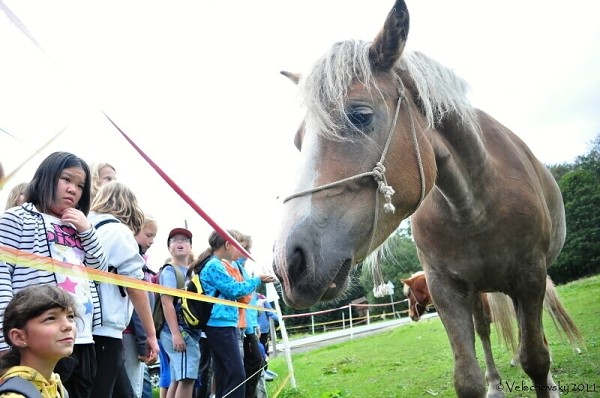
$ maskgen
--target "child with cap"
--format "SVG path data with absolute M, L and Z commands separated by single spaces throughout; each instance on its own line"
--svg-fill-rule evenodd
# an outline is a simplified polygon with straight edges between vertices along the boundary
M 192 396 L 195 382 L 198 375 L 198 368 L 200 360 L 199 332 L 189 328 L 183 319 L 181 307 L 181 299 L 167 294 L 161 294 L 161 301 L 165 318 L 165 324 L 160 333 L 160 339 L 161 345 L 168 357 L 171 379 L 168 396 Z M 178 284 L 177 273 L 187 275 L 188 261 L 192 248 L 192 233 L 185 228 L 174 228 L 169 233 L 167 242 L 172 261 L 171 264 L 165 264 L 160 272 L 159 283 L 164 286 L 181 289 L 185 287 Z

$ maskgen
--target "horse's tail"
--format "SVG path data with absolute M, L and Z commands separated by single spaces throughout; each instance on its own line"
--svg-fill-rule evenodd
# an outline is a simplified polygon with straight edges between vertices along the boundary
M 490 310 L 490 318 L 493 323 L 499 337 L 510 351 L 514 354 L 517 352 L 518 343 L 515 337 L 515 321 L 516 317 L 513 303 L 510 297 L 502 293 L 496 292 L 486 293 Z
M 544 303 L 544 308 L 550 316 L 554 324 L 559 335 L 562 336 L 561 330 L 565 333 L 570 343 L 576 348 L 585 347 L 584 338 L 558 297 L 558 293 L 553 282 L 549 276 L 547 276 Z

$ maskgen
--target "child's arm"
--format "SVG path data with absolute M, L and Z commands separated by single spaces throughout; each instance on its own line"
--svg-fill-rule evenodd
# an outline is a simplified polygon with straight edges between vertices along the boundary
M 206 279 L 211 280 L 216 289 L 225 297 L 229 299 L 236 299 L 247 295 L 253 292 L 261 283 L 260 277 L 252 277 L 243 281 L 238 281 L 232 276 L 227 271 L 224 265 L 220 262 L 218 263 L 207 264 L 206 269 L 202 271 L 206 273 Z
M 127 288 L 127 292 L 136 312 L 140 319 L 144 330 L 146 334 L 146 349 L 147 347 L 146 361 L 150 363 L 154 362 L 158 353 L 159 348 L 153 320 L 147 291 L 131 288 Z
M 108 271 L 108 260 L 97 236 L 95 228 L 91 227 L 91 228 L 78 234 L 81 240 L 82 247 L 85 252 L 85 256 L 84 263 L 89 267 L 105 271 Z
M 180 352 L 184 352 L 186 348 L 186 345 L 180 330 L 174 303 L 174 297 L 167 294 L 161 294 L 160 298 L 166 323 L 167 323 L 170 331 L 172 335 L 173 347 L 174 350 Z M 165 266 L 161 272 L 160 283 L 162 286 L 164 281 L 168 276 L 172 281 L 176 281 L 174 266 Z M 166 286 L 176 288 L 176 282 L 172 284 L 163 284 Z M 171 277 L 167 274 L 170 273 Z

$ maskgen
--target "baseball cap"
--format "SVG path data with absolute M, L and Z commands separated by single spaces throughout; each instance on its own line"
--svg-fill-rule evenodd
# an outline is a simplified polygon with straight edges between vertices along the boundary
M 190 243 L 192 239 L 192 234 L 188 229 L 182 228 L 173 228 L 169 233 L 167 241 L 167 245 L 169 245 L 169 242 L 171 238 L 175 235 L 180 234 L 185 236 L 190 239 Z

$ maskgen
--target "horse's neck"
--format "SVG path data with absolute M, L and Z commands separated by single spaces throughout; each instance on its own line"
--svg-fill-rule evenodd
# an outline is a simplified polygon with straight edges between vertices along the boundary
M 482 183 L 487 179 L 482 177 L 492 172 L 489 157 L 486 152 L 480 134 L 465 129 L 457 123 L 445 123 L 443 129 L 429 132 L 436 159 L 437 171 L 436 183 L 433 194 L 442 195 L 445 201 L 454 211 L 472 216 L 483 210 L 479 206 L 478 197 L 483 190 Z

